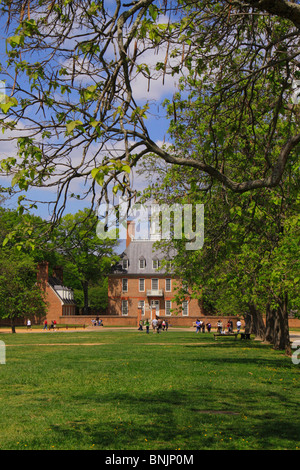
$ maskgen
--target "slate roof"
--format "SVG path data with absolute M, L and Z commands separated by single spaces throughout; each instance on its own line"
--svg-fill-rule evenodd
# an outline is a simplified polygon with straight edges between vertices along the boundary
M 74 298 L 70 298 L 68 297 L 73 297 L 73 293 L 72 289 L 70 289 L 62 285 L 61 280 L 54 276 L 49 276 L 48 281 L 49 284 L 63 303 L 65 305 L 74 305 L 76 304 L 74 300 Z
M 153 268 L 152 260 L 171 260 L 174 255 L 174 251 L 167 254 L 159 249 L 153 247 L 155 242 L 150 240 L 132 240 L 131 242 L 121 256 L 121 262 L 113 267 L 112 274 L 117 274 L 144 275 L 156 275 L 169 273 L 170 270 L 166 271 L 166 267 L 158 269 Z M 122 259 L 128 259 L 128 268 L 124 269 L 122 266 Z M 139 259 L 145 259 L 145 267 L 140 269 L 139 265 Z

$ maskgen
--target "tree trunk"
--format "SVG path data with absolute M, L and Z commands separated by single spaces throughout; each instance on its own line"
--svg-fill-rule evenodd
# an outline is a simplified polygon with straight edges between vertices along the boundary
M 14 321 L 14 319 L 12 316 L 11 320 L 11 324 L 12 334 L 15 334 L 16 333 Z
M 270 304 L 267 304 L 266 311 L 266 330 L 265 341 L 269 342 L 269 343 L 273 344 L 274 338 L 274 313 L 272 309 L 271 311 L 271 307 Z
M 275 349 L 281 350 L 285 350 L 287 355 L 291 355 L 291 347 L 289 334 L 288 315 L 288 296 L 286 292 L 280 300 L 278 308 L 274 312 L 274 334 L 273 345 Z
M 257 337 L 263 340 L 265 339 L 266 333 L 266 329 L 261 315 L 257 310 L 255 304 L 251 303 L 250 305 L 249 303 L 249 311 L 246 316 L 245 323 L 245 332 L 253 334 Z
M 89 311 L 89 307 L 88 290 L 88 281 L 82 281 L 82 285 L 84 297 L 84 302 L 83 313 L 84 315 L 88 315 Z

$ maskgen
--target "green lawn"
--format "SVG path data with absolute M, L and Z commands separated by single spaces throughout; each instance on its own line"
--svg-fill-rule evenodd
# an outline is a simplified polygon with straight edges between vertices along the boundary
M 123 330 L 109 331 L 102 329 L 95 332 L 75 332 L 0 334 L 0 339 L 6 343 L 6 365 L 0 365 L 0 413 L 1 419 L 0 450 L 29 449 L 170 450 L 296 449 L 300 447 L 299 404 L 299 367 L 282 353 L 256 341 L 244 341 L 225 338 L 214 342 L 212 334 L 196 334 L 190 331 L 170 331 L 159 334 Z

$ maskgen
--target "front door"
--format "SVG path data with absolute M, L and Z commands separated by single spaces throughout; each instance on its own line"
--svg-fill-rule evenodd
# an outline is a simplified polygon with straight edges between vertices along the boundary
M 154 315 L 159 316 L 159 300 L 152 300 L 152 313 L 154 310 Z

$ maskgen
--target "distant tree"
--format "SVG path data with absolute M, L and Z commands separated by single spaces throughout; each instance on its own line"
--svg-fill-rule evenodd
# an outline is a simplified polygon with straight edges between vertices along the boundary
M 94 213 L 87 209 L 83 211 L 78 211 L 75 215 L 69 214 L 63 217 L 55 232 L 55 241 L 56 251 L 60 254 L 66 275 L 69 280 L 68 284 L 72 287 L 72 277 L 75 283 L 74 288 L 79 281 L 82 288 L 84 301 L 83 306 L 84 313 L 88 313 L 89 301 L 89 287 L 100 281 L 104 284 L 106 275 L 111 267 L 119 258 L 114 251 L 118 241 L 109 239 L 101 240 L 97 237 L 96 230 L 98 219 Z
M 105 311 L 108 305 L 108 281 L 107 277 L 103 277 L 98 284 L 94 285 L 92 284 L 89 288 L 89 298 L 88 296 L 89 303 L 89 307 L 93 310 L 101 312 Z M 84 308 L 84 297 L 82 289 L 74 289 L 74 295 L 76 303 L 79 308 Z
M 9 321 L 13 334 L 15 331 L 15 320 L 20 317 L 24 318 L 29 317 L 38 317 L 46 314 L 46 305 L 42 291 L 36 281 L 36 265 L 32 259 L 27 255 L 10 253 L 1 251 L 0 262 L 0 317 Z

